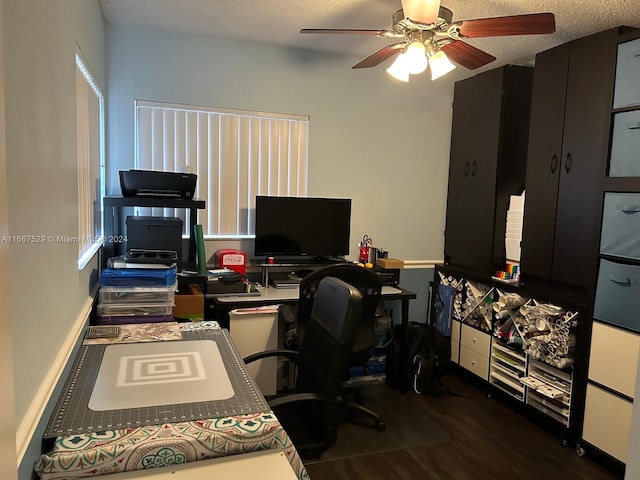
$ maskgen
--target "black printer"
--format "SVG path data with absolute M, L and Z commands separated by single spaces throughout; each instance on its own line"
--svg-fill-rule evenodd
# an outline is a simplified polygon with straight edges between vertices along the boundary
M 170 197 L 188 199 L 193 198 L 195 191 L 197 178 L 197 174 L 132 169 L 125 171 L 119 171 L 121 188 L 123 197 Z

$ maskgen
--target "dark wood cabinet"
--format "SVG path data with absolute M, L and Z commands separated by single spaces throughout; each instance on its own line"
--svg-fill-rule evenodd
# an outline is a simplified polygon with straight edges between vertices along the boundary
M 533 72 L 533 68 L 509 65 L 456 82 L 454 97 L 444 252 L 445 263 L 486 273 L 490 273 L 504 266 L 506 217 L 511 195 L 521 195 L 524 185 Z
M 607 157 L 611 105 L 614 80 L 616 47 L 620 29 L 613 29 L 568 43 L 536 55 L 526 178 L 526 195 L 521 260 L 521 268 L 523 280 L 533 277 L 590 288 L 595 282 L 597 252 L 601 205 L 600 184 Z

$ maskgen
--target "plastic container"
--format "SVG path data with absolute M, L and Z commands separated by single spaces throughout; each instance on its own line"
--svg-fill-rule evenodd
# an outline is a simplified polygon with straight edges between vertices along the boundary
M 172 315 L 173 303 L 161 304 L 120 303 L 98 303 L 96 312 L 98 317 L 117 316 L 139 317 L 150 316 L 157 316 Z
M 101 286 L 125 286 L 136 287 L 171 286 L 176 283 L 177 266 L 165 269 L 145 269 L 125 268 L 121 269 L 105 268 L 100 277 Z
M 99 325 L 118 325 L 125 324 L 148 323 L 152 323 L 171 322 L 175 321 L 173 315 L 151 316 L 106 316 L 98 317 L 96 323 Z
M 170 286 L 151 287 L 102 286 L 99 292 L 99 303 L 116 303 L 120 302 L 125 303 L 167 304 L 173 304 L 178 286 L 177 282 Z

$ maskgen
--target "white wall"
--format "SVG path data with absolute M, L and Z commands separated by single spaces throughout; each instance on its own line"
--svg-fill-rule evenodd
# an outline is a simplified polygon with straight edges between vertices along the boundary
M 58 243 L 46 237 L 62 235 L 73 237 L 78 236 L 76 150 L 75 69 L 76 43 L 81 48 L 99 82 L 106 88 L 105 28 L 97 0 L 3 0 L 4 79 L 6 127 L 6 169 L 8 212 L 8 231 L 11 236 L 35 235 L 45 239 L 44 243 L 10 243 L 9 248 L 10 259 L 8 271 L 3 268 L 3 275 L 10 279 L 15 403 L 19 459 L 24 451 L 50 393 L 66 361 L 67 355 L 86 319 L 90 281 L 98 262 L 94 260 L 82 273 L 77 270 L 77 244 Z
M 363 234 L 369 234 L 378 246 L 389 250 L 392 256 L 415 260 L 442 259 L 453 84 L 445 78 L 433 83 L 425 73 L 406 84 L 390 79 L 382 67 L 359 70 L 350 69 L 360 59 L 331 54 L 212 39 L 208 37 L 108 26 L 109 74 L 109 156 L 108 191 L 119 195 L 118 170 L 132 168 L 134 151 L 133 128 L 133 101 L 139 99 L 262 111 L 310 115 L 310 145 L 309 194 L 313 196 L 349 197 L 353 198 L 351 258 L 356 255 L 356 243 Z M 220 245 L 207 245 L 209 256 Z
M 14 400 L 12 346 L 11 329 L 11 308 L 9 292 L 9 275 L 1 275 L 0 280 L 0 383 L 3 387 L 0 396 L 0 448 L 0 478 L 8 480 L 17 478 L 15 454 L 16 450 Z M 8 224 L 5 131 L 4 97 L 3 40 L 0 35 L 0 237 L 6 237 L 9 233 Z M 5 272 L 9 271 L 9 243 L 0 242 L 0 271 Z M 3 31 L 3 0 L 0 0 L 0 31 Z

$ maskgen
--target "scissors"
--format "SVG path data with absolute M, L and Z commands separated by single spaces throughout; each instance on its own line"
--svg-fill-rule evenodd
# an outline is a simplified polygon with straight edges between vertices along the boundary
M 365 234 L 362 239 L 361 244 L 361 246 L 371 246 L 372 244 L 372 238 Z

